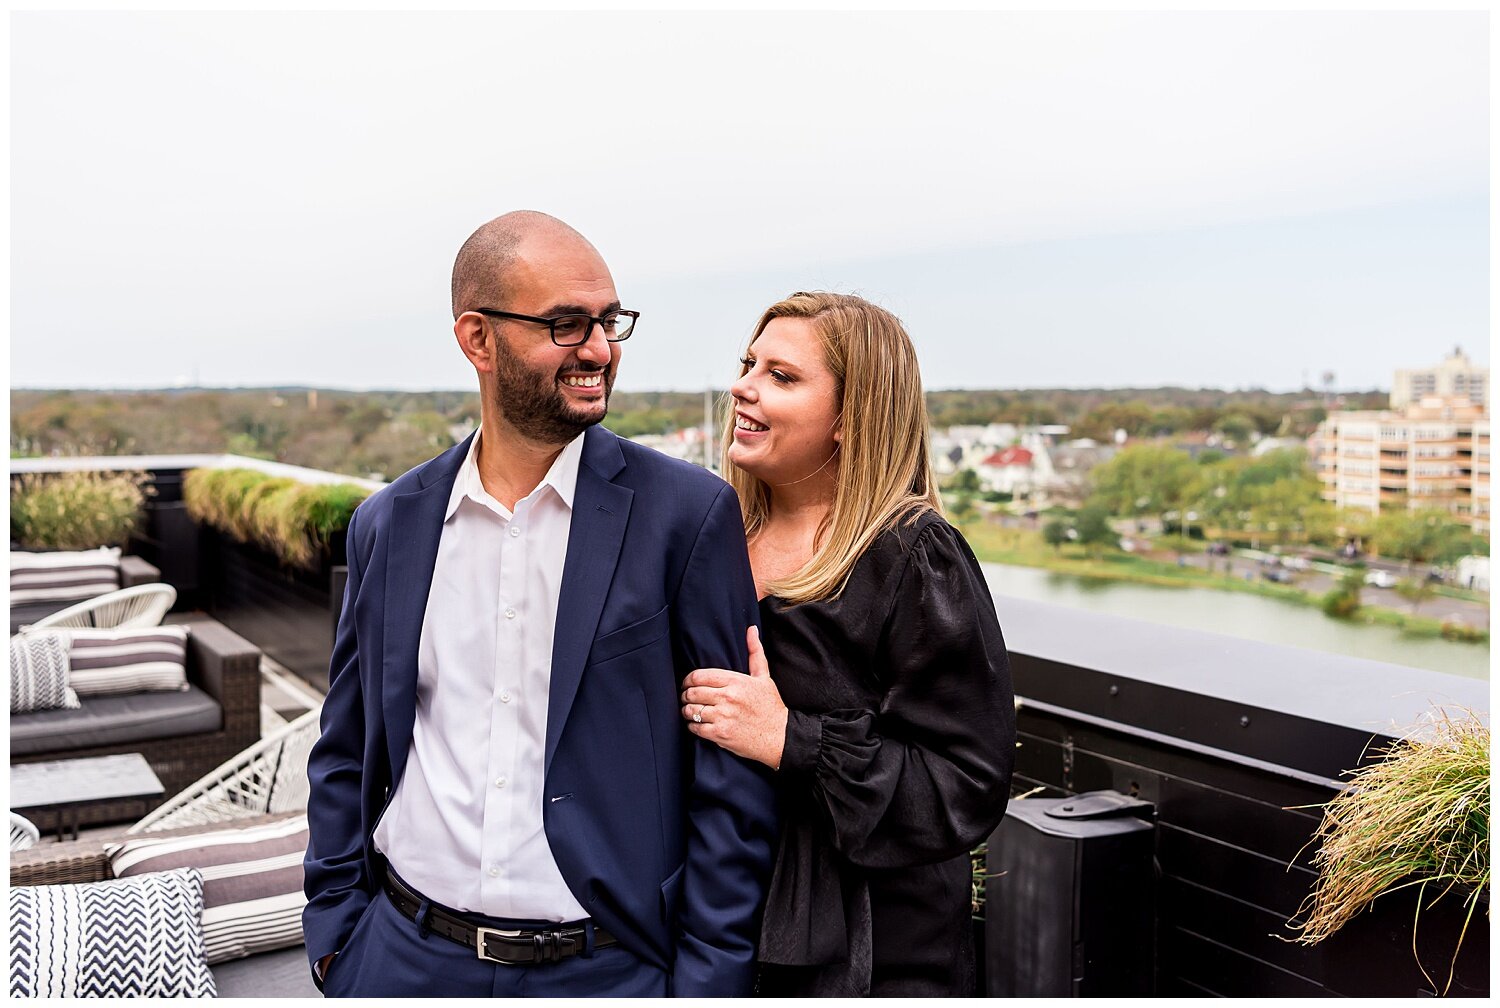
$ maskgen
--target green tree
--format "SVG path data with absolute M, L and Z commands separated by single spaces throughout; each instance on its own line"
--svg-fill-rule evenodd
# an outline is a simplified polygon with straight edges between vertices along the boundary
M 1248 443 L 1251 434 L 1256 428 L 1256 421 L 1242 412 L 1233 412 L 1220 417 L 1214 426 L 1214 430 L 1236 445 L 1243 445 Z
M 1074 526 L 1077 534 L 1077 541 L 1086 546 L 1094 559 L 1098 559 L 1104 546 L 1115 546 L 1118 542 L 1118 536 L 1111 525 L 1109 509 L 1101 503 L 1092 502 L 1085 505 L 1078 511 Z
M 1320 606 L 1327 615 L 1342 619 L 1350 619 L 1357 613 L 1361 605 L 1361 592 L 1363 584 L 1363 570 L 1353 569 L 1346 572 L 1329 592 L 1324 595 Z
M 1375 523 L 1375 539 L 1381 554 L 1406 561 L 1409 576 L 1418 564 L 1450 563 L 1471 552 L 1476 538 L 1468 526 L 1456 521 L 1446 512 L 1435 508 L 1416 511 L 1390 511 L 1381 514 Z
M 1094 490 L 1094 499 L 1112 514 L 1124 517 L 1148 514 L 1159 516 L 1180 508 L 1187 502 L 1185 494 L 1196 476 L 1194 463 L 1186 453 L 1166 445 L 1144 444 L 1126 448 L 1109 461 L 1095 468 L 1091 474 Z
M 1054 518 L 1046 522 L 1042 529 L 1042 535 L 1045 542 L 1053 547 L 1056 552 L 1060 553 L 1061 546 L 1068 541 L 1070 526 L 1068 522 L 1059 518 Z

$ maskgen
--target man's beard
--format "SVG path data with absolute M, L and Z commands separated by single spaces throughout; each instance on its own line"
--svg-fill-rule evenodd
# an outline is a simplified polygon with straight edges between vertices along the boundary
M 577 362 L 565 368 L 574 373 L 603 373 L 603 409 L 591 405 L 583 412 L 567 402 L 560 386 L 560 370 L 549 375 L 527 370 L 511 353 L 503 352 L 498 357 L 495 370 L 497 406 L 507 422 L 526 438 L 543 444 L 565 445 L 588 427 L 600 422 L 607 413 L 608 400 L 613 384 L 613 367 Z

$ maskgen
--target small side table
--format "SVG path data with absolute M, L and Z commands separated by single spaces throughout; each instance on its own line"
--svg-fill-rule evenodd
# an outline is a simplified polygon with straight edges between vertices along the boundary
M 10 768 L 10 805 L 13 810 L 24 813 L 50 812 L 56 815 L 59 840 L 67 830 L 75 840 L 83 813 L 116 803 L 122 804 L 119 819 L 129 818 L 137 803 L 164 795 L 163 785 L 140 753 L 123 754 L 34 763 L 13 764 Z M 101 821 L 90 815 L 90 821 Z

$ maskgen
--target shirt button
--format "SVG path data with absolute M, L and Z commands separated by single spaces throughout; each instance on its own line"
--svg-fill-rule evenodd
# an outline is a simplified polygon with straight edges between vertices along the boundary
M 498 788 L 504 788 L 507 782 L 506 778 L 502 776 L 495 781 L 495 786 Z
M 505 611 L 505 615 L 507 619 L 514 619 L 517 615 L 516 611 L 512 608 L 507 608 Z
M 499 874 L 499 868 L 495 866 L 491 866 L 488 871 L 488 874 L 492 877 L 497 877 Z
M 500 700 L 504 703 L 508 703 L 511 701 L 512 697 L 509 691 L 503 691 L 500 695 Z
M 521 535 L 521 530 L 515 526 L 511 526 L 509 533 L 512 537 L 516 537 Z

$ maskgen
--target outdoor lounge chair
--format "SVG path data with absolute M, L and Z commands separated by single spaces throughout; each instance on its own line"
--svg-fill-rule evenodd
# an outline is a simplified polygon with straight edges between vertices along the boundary
M 308 795 L 307 763 L 310 750 L 319 736 L 320 708 L 307 712 L 239 754 L 157 808 L 126 831 L 131 834 L 163 831 L 196 825 L 220 826 L 255 817 L 307 809 Z
M 36 844 L 40 837 L 39 829 L 26 818 L 12 812 L 9 814 L 10 824 L 10 850 L 14 852 L 28 849 Z
M 149 628 L 158 626 L 176 601 L 176 589 L 167 584 L 153 583 L 124 588 L 77 603 L 37 620 L 30 629 L 100 628 L 119 629 Z

